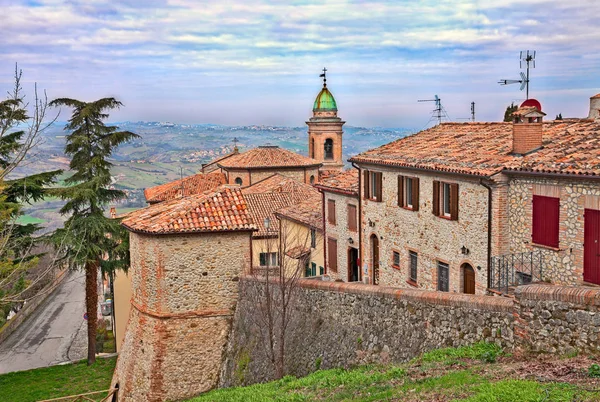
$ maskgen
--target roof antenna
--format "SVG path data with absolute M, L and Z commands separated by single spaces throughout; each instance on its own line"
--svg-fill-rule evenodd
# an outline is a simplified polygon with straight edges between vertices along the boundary
M 468 120 L 472 122 L 475 122 L 475 102 L 471 102 L 471 117 L 469 118 L 456 118 L 456 120 Z
M 435 102 L 435 108 L 432 112 L 432 117 L 430 121 L 434 118 L 438 119 L 438 124 L 441 124 L 442 120 L 443 117 L 447 118 L 449 121 L 450 119 L 447 113 L 443 107 L 441 102 L 441 98 L 438 97 L 438 95 L 435 95 L 434 99 L 418 100 L 418 102 Z
M 520 90 L 526 89 L 526 99 L 529 99 L 530 67 L 535 69 L 535 63 L 536 51 L 525 50 L 520 52 L 520 68 L 523 69 L 523 65 L 525 62 L 526 73 L 520 72 L 521 79 L 519 80 L 501 79 L 503 80 L 498 81 L 499 84 L 504 85 L 519 83 L 521 83 Z
M 326 75 L 327 69 L 324 67 L 322 71 L 324 72 L 319 76 L 323 78 L 323 85 L 325 89 L 326 87 Z

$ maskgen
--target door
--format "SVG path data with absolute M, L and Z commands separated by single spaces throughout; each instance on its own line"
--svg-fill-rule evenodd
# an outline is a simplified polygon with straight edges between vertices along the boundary
M 374 233 L 371 237 L 371 253 L 372 271 L 373 269 L 372 276 L 373 274 L 372 282 L 375 286 L 379 284 L 379 239 Z
M 596 284 L 600 284 L 600 210 L 585 209 L 584 216 L 584 281 Z
M 348 282 L 360 281 L 359 275 L 358 256 L 358 249 L 354 248 L 348 248 Z
M 467 264 L 463 264 L 463 292 L 467 294 L 475 294 L 475 273 L 471 265 Z

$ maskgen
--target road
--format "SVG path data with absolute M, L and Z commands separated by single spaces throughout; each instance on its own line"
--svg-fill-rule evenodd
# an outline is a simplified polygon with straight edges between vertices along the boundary
M 60 285 L 32 315 L 8 338 L 0 346 L 0 374 L 10 372 L 55 365 L 63 362 L 82 359 L 86 357 L 87 337 L 87 328 L 83 319 L 85 308 L 85 274 L 81 272 L 70 272 Z

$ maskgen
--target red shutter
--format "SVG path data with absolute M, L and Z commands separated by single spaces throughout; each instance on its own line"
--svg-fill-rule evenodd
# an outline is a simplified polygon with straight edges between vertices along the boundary
M 559 244 L 559 220 L 560 202 L 559 198 L 534 195 L 533 198 L 533 207 L 532 238 L 533 243 L 544 245 L 551 247 L 558 248 Z
M 451 220 L 458 220 L 459 198 L 458 184 L 454 183 L 450 184 L 450 210 Z
M 370 197 L 369 191 L 370 189 L 370 184 L 369 180 L 370 176 L 370 172 L 367 170 L 365 170 L 364 173 L 364 185 L 363 196 L 365 199 L 369 199 Z
M 328 252 L 328 268 L 333 272 L 337 272 L 337 241 L 336 239 L 328 238 L 327 246 Z
M 333 200 L 328 200 L 328 222 L 333 225 L 337 224 L 336 223 L 335 206 L 335 201 Z
M 402 176 L 398 176 L 398 206 L 403 207 L 405 206 L 404 199 L 404 177 Z
M 376 181 L 377 195 L 376 200 L 377 202 L 381 202 L 382 200 L 382 174 L 381 172 L 377 172 L 375 178 L 376 176 Z
M 433 213 L 436 217 L 440 215 L 439 209 L 440 205 L 440 182 L 436 180 L 434 181 L 433 182 Z
M 413 211 L 418 211 L 419 209 L 419 178 L 412 178 L 412 201 L 411 199 L 412 207 Z
M 356 206 L 352 205 L 348 205 L 347 207 L 348 217 L 348 229 L 351 231 L 357 231 L 357 215 Z

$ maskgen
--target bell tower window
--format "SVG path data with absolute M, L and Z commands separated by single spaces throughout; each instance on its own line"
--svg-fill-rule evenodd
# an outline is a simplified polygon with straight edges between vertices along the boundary
M 334 159 L 333 150 L 333 140 L 331 139 L 326 139 L 324 145 L 324 159 L 329 160 L 330 160 Z

